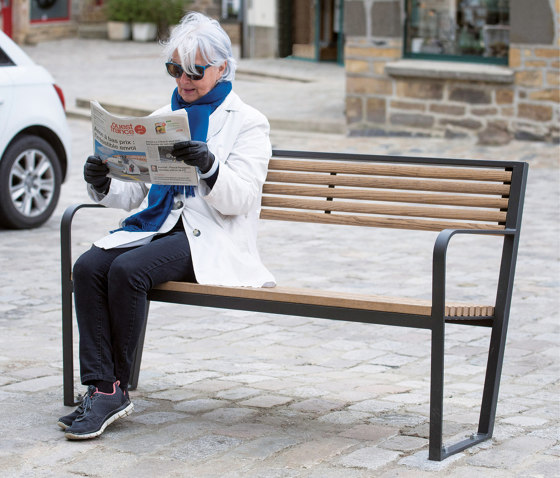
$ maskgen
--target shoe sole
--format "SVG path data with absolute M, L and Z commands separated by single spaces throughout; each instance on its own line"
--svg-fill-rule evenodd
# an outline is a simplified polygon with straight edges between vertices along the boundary
M 65 437 L 70 440 L 83 440 L 87 439 L 94 438 L 102 434 L 106 428 L 108 426 L 120 418 L 122 418 L 131 414 L 134 408 L 133 402 L 131 403 L 125 408 L 115 413 L 105 420 L 99 430 L 90 433 L 84 434 L 77 434 L 70 432 L 65 432 Z
M 58 421 L 57 424 L 62 430 L 66 430 L 70 425 L 68 425 L 62 422 L 63 421 Z

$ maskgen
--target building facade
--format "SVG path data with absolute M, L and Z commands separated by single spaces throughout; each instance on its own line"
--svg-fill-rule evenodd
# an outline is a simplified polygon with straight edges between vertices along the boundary
M 332 61 L 344 66 L 346 75 L 346 116 L 349 135 L 406 135 L 454 137 L 471 136 L 486 144 L 504 144 L 513 138 L 559 142 L 560 138 L 560 0 L 192 0 L 189 8 L 219 18 L 243 57 L 289 57 L 314 61 Z M 14 39 L 20 43 L 70 36 L 106 36 L 106 25 L 103 0 L 0 0 L 2 29 L 9 28 Z
M 349 135 L 373 135 L 394 134 L 443 136 L 450 138 L 461 136 L 477 136 L 484 144 L 503 144 L 514 138 L 559 142 L 560 132 L 560 49 L 559 22 L 560 0 L 345 0 L 345 24 L 346 113 Z

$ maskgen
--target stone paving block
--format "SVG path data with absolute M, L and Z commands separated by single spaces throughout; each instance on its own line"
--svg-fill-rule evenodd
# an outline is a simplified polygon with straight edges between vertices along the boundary
M 246 387 L 234 387 L 236 388 L 231 388 L 219 392 L 215 395 L 219 398 L 229 400 L 237 400 L 246 398 L 262 393 L 262 391 L 254 388 Z
M 398 436 L 398 428 L 395 427 L 371 424 L 359 424 L 361 425 L 356 425 L 340 433 L 341 436 L 358 440 L 378 443 L 392 437 Z
M 311 478 L 371 478 L 371 475 L 369 471 L 361 469 L 353 469 L 344 467 L 322 466 L 319 465 L 311 470 L 303 473 L 300 470 L 298 477 Z
M 8 392 L 34 392 L 48 389 L 52 387 L 59 387 L 61 383 L 61 380 L 59 376 L 45 376 L 47 377 L 34 378 L 17 382 L 2 386 L 2 390 Z
M 362 412 L 381 413 L 396 410 L 400 405 L 396 403 L 391 402 L 387 400 L 364 400 L 349 407 L 349 410 Z
M 273 380 L 273 377 L 263 375 L 251 374 L 241 374 L 237 375 L 230 375 L 219 379 L 227 380 L 244 383 L 251 384 L 268 380 Z
M 371 471 L 379 469 L 399 459 L 400 453 L 394 451 L 386 450 L 376 447 L 366 447 L 355 451 L 345 456 L 339 460 L 340 464 L 346 467 L 353 468 L 365 468 Z
M 428 450 L 422 450 L 399 460 L 397 464 L 425 471 L 439 472 L 447 469 L 462 458 L 462 454 L 460 453 L 447 458 L 443 461 L 439 462 L 428 460 Z
M 299 440 L 295 438 L 287 436 L 273 434 L 272 436 L 261 437 L 246 443 L 236 448 L 234 452 L 235 456 L 239 456 L 256 460 L 264 460 L 286 448 L 291 447 L 297 444 Z
M 514 467 L 522 462 L 532 455 L 550 448 L 556 443 L 552 440 L 528 436 L 523 436 L 510 439 L 501 443 L 495 443 L 493 447 L 487 450 L 482 451 L 473 456 L 468 458 L 467 463 L 476 466 L 482 466 L 492 468 L 509 468 Z
M 191 372 L 179 373 L 171 374 L 167 375 L 167 379 L 173 382 L 176 386 L 180 386 L 180 387 L 188 385 L 198 381 L 210 378 L 219 377 L 221 376 L 217 372 L 207 371 L 200 371 L 198 372 Z
M 322 414 L 341 408 L 345 405 L 345 402 L 327 400 L 319 398 L 309 398 L 309 399 L 294 403 L 289 405 L 289 407 L 295 410 L 305 412 L 307 413 Z
M 139 415 L 137 414 L 131 417 L 129 420 L 147 425 L 159 425 L 169 423 L 173 423 L 186 417 L 182 414 L 170 412 L 152 412 L 150 413 L 144 413 Z
M 410 436 L 401 435 L 397 435 L 388 438 L 381 443 L 380 446 L 386 449 L 402 452 L 410 452 L 428 446 L 428 440 L 423 438 Z
M 505 418 L 501 420 L 502 422 L 523 427 L 532 427 L 541 426 L 548 422 L 545 419 L 523 415 L 519 415 L 514 417 Z
M 556 477 L 560 475 L 560 465 L 558 460 L 555 456 L 543 455 L 528 456 L 526 460 L 519 465 L 513 468 L 517 476 L 528 477 Z
M 285 451 L 275 458 L 275 463 L 281 463 L 286 468 L 308 469 L 327 461 L 331 461 L 335 457 L 351 447 L 357 445 L 356 441 L 338 437 L 328 438 L 324 438 L 320 438 L 305 442 L 292 447 Z
M 202 399 L 190 400 L 177 403 L 174 406 L 175 409 L 181 411 L 191 414 L 200 414 L 208 412 L 218 408 L 228 407 L 229 402 L 222 400 L 204 398 Z
M 268 436 L 274 434 L 276 431 L 276 427 L 270 425 L 253 422 L 249 420 L 242 422 L 231 425 L 225 426 L 216 425 L 215 433 L 218 434 L 230 436 L 242 439 L 251 439 L 263 436 Z
M 188 463 L 195 463 L 206 460 L 215 455 L 223 453 L 241 444 L 242 441 L 233 437 L 217 435 L 205 435 L 194 440 L 188 440 L 188 437 L 183 443 L 175 443 L 169 455 L 171 458 Z
M 342 411 L 337 411 L 326 414 L 317 419 L 321 422 L 343 425 L 346 425 L 354 423 L 363 421 L 368 418 L 369 414 L 359 411 L 344 410 Z
M 271 408 L 279 405 L 283 405 L 288 403 L 292 401 L 291 397 L 275 395 L 259 395 L 259 396 L 251 398 L 247 400 L 240 402 L 240 405 L 248 407 Z
M 232 424 L 251 419 L 251 417 L 256 416 L 258 412 L 252 409 L 244 408 L 235 408 L 231 407 L 229 408 L 219 408 L 212 411 L 204 414 L 201 418 L 217 422 L 221 424 Z

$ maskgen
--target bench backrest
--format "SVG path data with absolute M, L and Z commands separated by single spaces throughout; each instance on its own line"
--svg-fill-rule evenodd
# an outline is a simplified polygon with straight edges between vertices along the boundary
M 517 162 L 439 159 L 329 153 L 274 151 L 263 190 L 261 218 L 291 221 L 439 231 L 448 228 L 498 230 L 518 228 L 526 175 L 526 163 Z

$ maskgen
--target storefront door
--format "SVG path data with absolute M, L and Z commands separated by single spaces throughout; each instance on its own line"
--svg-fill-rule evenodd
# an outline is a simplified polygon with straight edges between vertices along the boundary
M 282 2 L 280 10 L 280 56 L 289 55 L 293 57 L 318 61 L 336 61 L 343 64 L 343 0 L 299 0 L 291 2 Z

